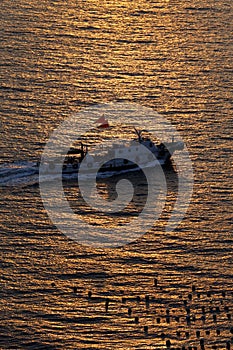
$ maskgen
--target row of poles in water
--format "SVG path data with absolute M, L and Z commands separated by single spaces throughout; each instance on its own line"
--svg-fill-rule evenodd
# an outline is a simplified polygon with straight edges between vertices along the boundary
M 198 292 L 195 285 L 192 284 L 191 291 L 184 300 L 182 295 L 180 295 L 180 299 L 182 299 L 183 305 L 187 314 L 184 316 L 187 327 L 198 320 L 196 316 L 191 314 L 192 307 L 192 303 L 194 295 L 199 299 L 200 299 L 202 295 L 205 295 L 212 304 L 212 300 L 211 298 L 214 292 L 210 290 L 206 292 Z M 200 313 L 201 315 L 200 319 L 204 325 L 206 320 L 207 314 L 212 314 L 212 319 L 215 324 L 217 323 L 219 314 L 224 311 L 226 316 L 226 320 L 230 322 L 231 320 L 231 316 L 229 306 L 226 305 L 222 307 L 218 305 L 214 307 L 212 305 L 207 309 L 207 305 L 202 305 Z M 165 340 L 165 345 L 167 349 L 188 350 L 194 350 L 199 348 L 196 346 L 192 346 L 184 347 L 186 346 L 172 348 L 172 342 L 164 333 L 160 333 L 161 340 Z M 157 324 L 160 324 L 164 317 L 168 325 L 171 320 L 177 321 L 175 322 L 180 323 L 182 317 L 177 315 L 175 316 L 171 315 L 168 307 L 164 316 L 156 317 Z M 195 333 L 196 338 L 199 342 L 200 349 L 203 350 L 205 349 L 205 341 L 204 336 L 210 336 L 211 333 L 209 329 L 204 332 L 197 329 Z M 138 296 L 134 299 L 139 303 L 144 301 L 148 309 L 150 304 L 150 303 L 154 302 L 154 298 L 148 295 L 142 298 Z M 229 328 L 229 335 L 232 338 L 225 342 L 225 349 L 230 350 L 233 342 L 233 328 L 231 325 Z M 189 340 L 190 334 L 189 330 L 183 331 L 177 330 L 176 333 L 177 339 L 181 341 L 181 337 L 184 333 L 185 338 Z M 111 302 L 111 298 L 105 298 L 105 312 L 108 313 Z M 155 278 L 153 282 L 154 288 L 155 286 L 158 291 L 162 291 L 162 287 L 158 287 L 158 278 Z M 221 303 L 222 304 L 227 295 L 227 291 L 223 290 L 220 293 L 222 298 Z M 128 316 L 132 317 L 134 310 L 130 305 L 127 310 Z M 150 330 L 148 325 L 144 325 L 143 328 L 145 335 L 148 335 Z M 135 324 L 140 324 L 140 317 L 135 314 L 134 319 Z M 93 297 L 92 291 L 88 291 L 87 296 L 88 300 L 91 301 Z M 221 331 L 219 327 L 215 329 L 215 334 L 220 337 Z M 127 303 L 127 297 L 122 297 L 121 301 L 122 305 Z M 72 292 L 77 293 L 78 289 L 75 285 Z M 217 345 L 212 345 L 212 349 L 218 349 Z

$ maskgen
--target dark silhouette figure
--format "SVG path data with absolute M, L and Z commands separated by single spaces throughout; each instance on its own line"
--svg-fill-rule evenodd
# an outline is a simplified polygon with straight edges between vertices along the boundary
M 109 299 L 106 299 L 105 304 L 105 311 L 108 312 L 109 304 Z

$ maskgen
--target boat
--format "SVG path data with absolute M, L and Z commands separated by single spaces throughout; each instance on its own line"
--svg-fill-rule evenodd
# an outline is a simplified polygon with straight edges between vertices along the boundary
M 137 137 L 131 140 L 127 144 L 124 142 L 114 143 L 111 148 L 106 149 L 102 148 L 96 153 L 89 152 L 89 146 L 82 142 L 81 141 L 77 147 L 72 147 L 68 152 L 62 166 L 62 174 L 68 174 L 79 173 L 81 170 L 81 174 L 92 175 L 99 177 L 108 177 L 131 171 L 137 171 L 141 169 L 154 167 L 159 165 L 163 166 L 169 163 L 173 153 L 177 150 L 182 150 L 185 144 L 181 141 L 176 141 L 166 142 L 154 143 L 150 137 L 144 137 L 143 134 L 146 130 L 138 130 L 134 128 Z M 43 173 L 50 174 L 60 173 L 61 165 L 56 158 L 49 161 L 47 165 L 43 164 Z

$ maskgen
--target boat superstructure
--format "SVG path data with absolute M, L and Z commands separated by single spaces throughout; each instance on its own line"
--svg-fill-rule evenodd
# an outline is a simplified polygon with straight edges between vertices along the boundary
M 88 146 L 81 141 L 78 147 L 71 148 L 65 158 L 62 170 L 64 174 L 77 173 L 80 169 L 83 173 L 92 174 L 97 172 L 97 176 L 113 176 L 128 171 L 132 171 L 155 166 L 158 165 L 164 165 L 168 163 L 173 153 L 177 150 L 183 149 L 184 145 L 182 141 L 172 141 L 168 143 L 160 143 L 156 144 L 148 137 L 143 137 L 142 134 L 145 130 L 138 130 L 134 128 L 138 138 L 132 140 L 127 143 L 113 143 L 111 148 L 103 149 L 97 153 L 92 154 L 88 149 Z M 49 162 L 48 167 L 48 173 L 56 173 L 60 168 L 55 159 Z

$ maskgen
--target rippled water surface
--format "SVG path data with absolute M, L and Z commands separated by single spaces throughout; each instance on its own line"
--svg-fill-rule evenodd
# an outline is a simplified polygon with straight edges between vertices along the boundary
M 0 349 L 164 349 L 169 348 L 228 349 L 233 346 L 232 218 L 232 106 L 233 5 L 231 0 L 167 1 L 68 1 L 47 1 L 1 0 L 1 60 L 0 81 L 1 145 L 0 174 L 1 196 L 0 200 L 1 276 L 0 302 L 1 306 Z M 177 179 L 175 166 L 166 169 L 168 193 L 163 213 L 154 227 L 137 241 L 123 247 L 107 250 L 84 247 L 66 237 L 50 221 L 41 200 L 37 174 L 33 174 L 33 165 L 39 160 L 45 144 L 54 128 L 70 115 L 96 103 L 111 102 L 133 102 L 153 109 L 166 117 L 176 128 L 188 147 L 194 170 L 194 190 L 189 208 L 182 222 L 174 232 L 165 232 L 165 224 L 172 210 L 177 193 Z M 139 188 L 133 207 L 128 207 L 122 216 L 118 215 L 114 219 L 123 224 L 138 213 L 145 202 L 147 191 L 141 175 L 130 175 Z M 75 179 L 64 182 L 66 196 L 74 210 L 81 210 Z M 97 188 L 105 200 L 115 195 L 112 182 L 99 181 Z M 95 219 L 97 225 L 107 224 L 104 215 Z M 106 129 L 98 141 L 109 136 Z M 87 211 L 83 217 L 91 218 Z M 146 129 L 146 116 L 143 121 Z

